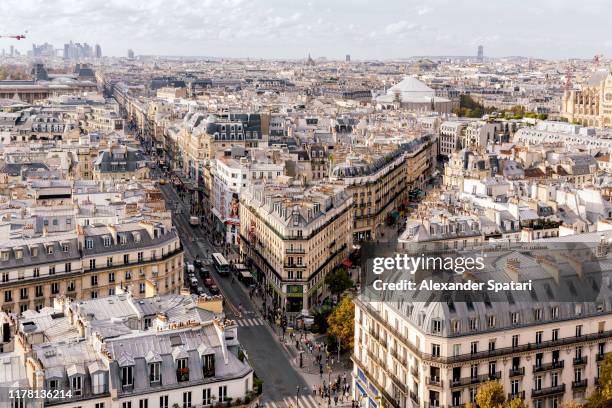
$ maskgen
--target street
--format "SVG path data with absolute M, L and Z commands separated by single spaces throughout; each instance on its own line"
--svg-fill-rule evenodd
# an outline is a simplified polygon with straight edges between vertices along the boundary
M 298 386 L 301 391 L 300 406 L 314 408 L 312 392 L 305 380 L 291 363 L 291 356 L 256 309 L 248 295 L 241 287 L 242 283 L 237 281 L 233 282 L 230 277 L 220 277 L 214 268 L 209 268 L 212 275 L 225 299 L 225 312 L 227 317 L 237 320 L 239 340 L 257 374 L 264 382 L 263 402 L 275 407 L 280 408 L 286 405 L 283 401 L 295 401 Z M 198 254 L 201 260 L 208 259 L 211 253 L 222 251 L 215 248 L 205 235 L 204 230 L 200 227 L 194 227 L 189 224 L 189 207 L 179 196 L 172 183 L 159 186 L 167 203 L 178 203 L 179 212 L 173 210 L 173 223 L 178 231 L 185 250 L 185 262 L 192 262 Z M 202 284 L 200 275 L 196 274 L 198 281 Z

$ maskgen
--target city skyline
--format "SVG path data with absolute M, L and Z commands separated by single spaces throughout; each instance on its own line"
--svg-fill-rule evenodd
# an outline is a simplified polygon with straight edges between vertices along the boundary
M 108 56 L 125 56 L 129 47 L 138 55 L 201 56 L 236 58 L 297 59 L 307 56 L 344 59 L 345 54 L 351 54 L 352 59 L 395 59 L 423 55 L 457 56 L 476 55 L 478 45 L 484 45 L 484 57 L 522 56 L 548 59 L 589 58 L 596 54 L 608 55 L 612 51 L 612 38 L 607 39 L 605 15 L 612 5 L 602 1 L 590 1 L 577 8 L 569 1 L 555 2 L 543 1 L 531 6 L 527 13 L 518 1 L 488 4 L 470 0 L 458 5 L 445 0 L 399 2 L 389 1 L 376 13 L 371 13 L 371 5 L 364 1 L 350 2 L 345 1 L 325 2 L 314 0 L 301 4 L 288 4 L 275 0 L 257 0 L 249 3 L 242 0 L 204 1 L 196 5 L 180 0 L 168 4 L 160 1 L 106 2 L 90 2 L 86 4 L 65 0 L 50 4 L 42 2 L 8 0 L 0 4 L 0 15 L 4 16 L 0 29 L 1 34 L 27 34 L 27 39 L 17 43 L 1 40 L 0 49 L 11 45 L 24 52 L 34 43 L 49 42 L 58 48 L 71 40 L 100 44 Z M 26 17 L 31 9 L 37 9 L 36 25 Z M 578 28 L 580 37 L 567 30 L 569 26 Z

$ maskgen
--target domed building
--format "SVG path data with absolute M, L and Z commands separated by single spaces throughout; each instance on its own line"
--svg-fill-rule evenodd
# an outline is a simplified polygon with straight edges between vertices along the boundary
M 423 82 L 414 77 L 407 76 L 400 82 L 394 85 L 387 90 L 386 94 L 380 95 L 375 98 L 378 109 L 395 109 L 399 107 L 416 111 L 435 111 L 439 113 L 448 114 L 452 113 L 453 108 L 458 106 L 458 102 L 435 95 L 435 91 Z

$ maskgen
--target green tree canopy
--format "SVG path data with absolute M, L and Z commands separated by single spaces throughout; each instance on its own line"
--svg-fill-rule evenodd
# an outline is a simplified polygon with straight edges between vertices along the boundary
M 325 283 L 329 289 L 332 294 L 339 295 L 345 291 L 353 286 L 353 283 L 347 272 L 345 268 L 339 268 L 329 273 L 325 278 Z

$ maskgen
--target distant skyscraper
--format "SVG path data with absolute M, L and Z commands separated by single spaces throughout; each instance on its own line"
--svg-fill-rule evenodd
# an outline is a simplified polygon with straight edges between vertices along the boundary
M 478 47 L 477 54 L 477 58 L 479 61 L 483 61 L 484 59 L 484 50 L 483 45 L 479 45 Z
M 131 49 L 129 49 L 127 55 L 128 55 L 128 59 L 134 59 L 134 51 Z
M 11 57 L 15 55 L 15 52 L 14 47 L 12 44 L 10 47 L 10 55 Z
M 351 57 L 350 54 L 346 54 L 345 60 L 346 62 L 350 62 L 351 61 Z
M 102 53 L 101 46 L 98 44 L 96 44 L 95 47 L 95 56 L 98 60 L 99 59 L 102 57 Z

